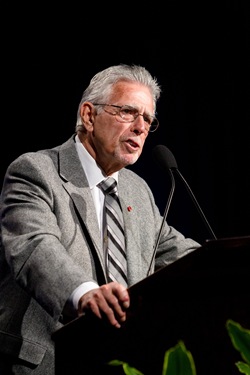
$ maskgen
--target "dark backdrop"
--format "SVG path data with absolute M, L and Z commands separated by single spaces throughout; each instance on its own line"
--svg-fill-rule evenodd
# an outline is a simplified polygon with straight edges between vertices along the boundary
M 77 108 L 83 90 L 96 72 L 112 64 L 129 63 L 144 65 L 160 81 L 163 91 L 158 107 L 159 129 L 148 137 L 142 157 L 132 168 L 145 178 L 153 190 L 157 204 L 163 213 L 166 205 L 170 187 L 169 175 L 161 170 L 152 159 L 152 150 L 156 144 L 166 145 L 174 153 L 179 169 L 191 187 L 217 237 L 226 237 L 250 235 L 250 173 L 249 164 L 250 158 L 249 141 L 250 103 L 249 0 L 221 2 L 184 2 L 170 1 L 161 8 L 155 4 L 136 10 L 132 3 L 111 8 L 107 3 L 81 10 L 77 8 L 72 11 L 62 5 L 56 9 L 42 8 L 40 4 L 25 9 L 23 4 L 2 11 L 4 22 L 2 50 L 2 96 L 1 157 L 1 182 L 8 164 L 21 153 L 54 146 L 69 138 L 74 130 Z M 205 227 L 181 181 L 176 177 L 176 189 L 167 220 L 187 235 L 202 241 L 211 236 Z

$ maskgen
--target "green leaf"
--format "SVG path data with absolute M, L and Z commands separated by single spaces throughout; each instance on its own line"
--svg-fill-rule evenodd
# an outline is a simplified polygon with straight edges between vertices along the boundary
M 162 375 L 196 375 L 196 370 L 194 362 L 192 355 L 186 348 L 183 342 L 184 341 L 179 341 L 177 345 L 174 347 L 166 351 L 164 358 L 163 368 Z
M 249 364 L 250 364 L 250 330 L 244 328 L 238 323 L 230 319 L 226 321 L 226 327 L 227 329 L 233 345 L 240 353 L 242 358 Z
M 123 368 L 124 373 L 127 375 L 143 375 L 143 373 L 136 369 L 137 368 L 131 367 L 128 363 L 121 361 L 117 360 L 113 360 L 109 362 L 110 365 L 115 366 L 122 366 Z
M 237 362 L 236 365 L 241 373 L 245 374 L 246 375 L 250 375 L 250 366 L 248 364 L 241 362 Z

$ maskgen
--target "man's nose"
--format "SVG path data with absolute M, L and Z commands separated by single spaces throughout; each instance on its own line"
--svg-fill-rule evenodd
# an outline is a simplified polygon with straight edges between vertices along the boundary
M 148 128 L 147 130 L 146 124 L 144 120 L 143 114 L 139 114 L 137 118 L 133 121 L 132 126 L 132 131 L 135 132 L 140 132 L 140 134 L 144 132 L 145 133 L 147 134 L 148 132 Z

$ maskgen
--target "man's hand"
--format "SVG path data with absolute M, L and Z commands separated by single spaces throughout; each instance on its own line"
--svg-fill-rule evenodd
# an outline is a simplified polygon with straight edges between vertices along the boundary
M 120 329 L 122 321 L 123 323 L 126 319 L 126 314 L 125 310 L 129 307 L 130 301 L 129 295 L 127 289 L 119 283 L 115 282 L 112 282 L 101 286 L 88 292 L 81 297 L 79 301 L 78 308 L 78 316 L 89 310 L 93 313 L 98 317 L 101 318 L 105 315 L 111 325 L 112 325 Z

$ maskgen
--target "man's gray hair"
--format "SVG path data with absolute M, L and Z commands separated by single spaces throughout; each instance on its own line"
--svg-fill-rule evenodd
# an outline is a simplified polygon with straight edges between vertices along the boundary
M 112 66 L 97 73 L 91 80 L 88 87 L 84 91 L 80 102 L 78 108 L 77 114 L 76 131 L 80 130 L 80 132 L 84 128 L 80 114 L 80 108 L 83 102 L 88 101 L 94 103 L 109 103 L 109 97 L 111 96 L 112 92 L 113 85 L 120 81 L 138 82 L 148 87 L 152 95 L 154 103 L 154 110 L 155 112 L 157 100 L 159 99 L 161 93 L 161 89 L 156 79 L 149 72 L 146 68 L 138 65 L 133 65 L 119 64 L 121 65 Z

